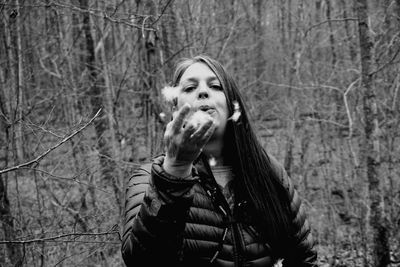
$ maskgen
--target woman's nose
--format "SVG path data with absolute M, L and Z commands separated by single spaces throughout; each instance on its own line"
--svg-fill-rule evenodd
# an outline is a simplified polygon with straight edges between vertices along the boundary
M 204 99 L 209 97 L 209 94 L 208 87 L 204 85 L 202 86 L 200 86 L 198 93 L 198 98 L 200 99 Z

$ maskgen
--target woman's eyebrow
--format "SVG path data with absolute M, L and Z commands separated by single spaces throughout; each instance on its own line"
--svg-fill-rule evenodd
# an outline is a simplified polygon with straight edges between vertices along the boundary
M 209 82 L 218 81 L 219 83 L 219 81 L 217 77 L 215 76 L 211 76 L 213 77 L 209 77 L 207 80 L 207 82 Z
M 198 82 L 198 79 L 193 77 L 190 77 L 184 80 L 182 81 L 185 82 Z

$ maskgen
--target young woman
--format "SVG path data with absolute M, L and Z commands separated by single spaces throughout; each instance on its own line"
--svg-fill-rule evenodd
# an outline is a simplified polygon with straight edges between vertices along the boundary
M 289 178 L 280 164 L 261 147 L 250 124 L 245 107 L 235 82 L 220 63 L 206 56 L 198 56 L 191 59 L 186 59 L 178 63 L 170 90 L 176 90 L 172 103 L 175 111 L 172 121 L 167 125 L 164 137 L 166 148 L 165 154 L 155 158 L 151 164 L 145 165 L 134 173 L 127 184 L 124 228 L 122 247 L 122 255 L 127 266 L 276 266 L 315 266 L 316 258 L 309 226 L 298 196 Z

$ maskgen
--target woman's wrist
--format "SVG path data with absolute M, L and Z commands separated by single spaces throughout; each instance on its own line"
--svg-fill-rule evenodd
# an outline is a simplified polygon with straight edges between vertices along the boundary
M 180 162 L 170 158 L 169 158 L 167 154 L 164 159 L 163 166 L 162 166 L 165 171 L 169 174 L 177 177 L 184 178 L 191 176 L 192 168 L 192 163 L 190 162 Z

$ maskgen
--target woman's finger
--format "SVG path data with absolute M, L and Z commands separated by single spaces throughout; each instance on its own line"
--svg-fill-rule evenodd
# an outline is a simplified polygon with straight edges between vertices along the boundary
M 171 127 L 172 132 L 176 134 L 178 134 L 183 125 L 184 121 L 186 117 L 189 113 L 190 111 L 190 105 L 186 103 L 180 108 L 176 117 L 172 122 L 173 123 Z
M 192 134 L 196 131 L 196 127 L 192 124 L 188 124 L 185 128 L 183 132 L 182 138 L 183 142 L 189 141 L 190 138 Z
M 203 144 L 206 144 L 210 138 L 213 134 L 216 128 L 216 124 L 214 123 L 212 123 L 210 127 L 208 127 L 207 131 L 201 136 L 200 141 L 201 142 L 203 142 Z
M 210 120 L 208 121 L 199 127 L 196 131 L 191 134 L 190 139 L 194 141 L 202 139 L 203 136 L 213 124 L 213 120 Z

